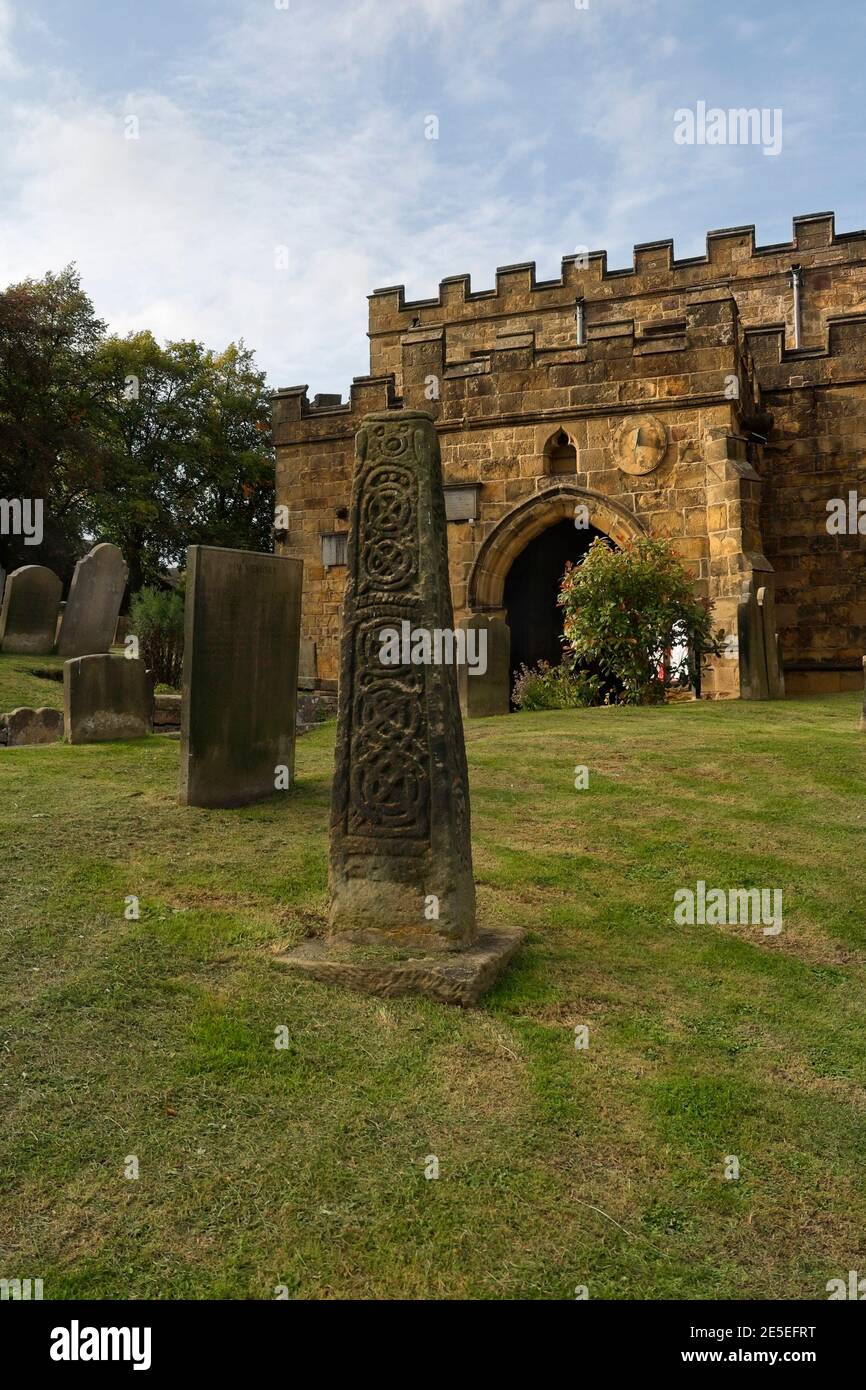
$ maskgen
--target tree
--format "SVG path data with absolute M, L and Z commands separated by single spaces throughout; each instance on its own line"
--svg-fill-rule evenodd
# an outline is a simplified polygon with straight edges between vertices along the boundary
M 270 423 L 270 403 L 264 373 L 256 369 L 253 353 L 242 344 L 231 344 L 221 354 L 205 353 L 206 388 L 203 415 L 199 422 L 195 452 L 179 493 L 184 544 L 200 543 L 266 551 L 272 550 L 275 494 L 273 446 Z
M 689 682 L 699 688 L 700 669 L 707 656 L 721 653 L 724 631 L 712 632 L 712 605 L 694 595 L 693 582 L 669 542 L 643 537 L 616 550 L 597 537 L 579 565 L 566 567 L 558 601 L 564 610 L 564 636 L 570 647 L 574 670 L 587 667 L 600 673 L 622 703 L 643 704 L 662 702 L 669 687 Z
M 105 340 L 97 369 L 108 384 L 113 406 L 106 442 L 102 488 L 92 501 L 92 527 L 121 547 L 129 565 L 131 591 L 155 580 L 165 565 L 183 561 L 187 545 L 198 543 L 258 550 L 271 550 L 274 501 L 274 466 L 264 374 L 256 369 L 252 352 L 234 343 L 218 355 L 189 340 L 159 345 L 149 331 Z
M 37 557 L 68 579 L 78 556 L 96 540 L 115 540 L 128 560 L 132 591 L 154 581 L 167 564 L 182 562 L 188 544 L 203 543 L 257 550 L 272 550 L 274 469 L 266 379 L 243 342 L 216 353 L 191 340 L 160 345 L 149 331 L 111 338 L 95 314 L 73 265 L 59 273 L 11 286 L 0 294 L 0 496 L 43 501 L 44 540 Z M 0 562 L 7 570 L 33 561 L 36 553 L 19 536 L 0 536 Z
M 0 495 L 43 501 L 44 539 L 38 557 L 67 577 L 80 550 L 84 501 L 99 485 L 101 443 L 106 409 L 105 385 L 94 367 L 106 326 L 96 317 L 90 299 L 81 289 L 78 272 L 70 265 L 58 274 L 47 273 L 42 280 L 29 279 L 0 291 Z M 22 537 L 0 535 L 0 561 L 7 570 L 33 561 L 33 548 L 24 546 Z

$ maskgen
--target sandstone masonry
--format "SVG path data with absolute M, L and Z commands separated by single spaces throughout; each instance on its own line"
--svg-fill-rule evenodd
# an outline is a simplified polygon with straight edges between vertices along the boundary
M 444 279 L 435 298 L 407 302 L 402 285 L 370 295 L 370 374 L 354 379 L 347 402 L 331 396 L 308 397 L 305 385 L 282 390 L 274 397 L 278 502 L 288 507 L 289 529 L 278 536 L 277 551 L 304 559 L 303 639 L 315 644 L 317 681 L 336 680 L 354 438 L 365 413 L 410 408 L 433 414 L 441 448 L 449 519 L 449 574 L 456 621 L 486 617 L 509 621 L 513 661 L 521 650 L 520 625 L 542 620 L 551 598 L 540 591 L 534 616 L 531 566 L 508 588 L 514 562 L 525 564 L 533 541 L 581 515 L 589 537 L 601 533 L 618 542 L 641 533 L 671 538 L 732 640 L 705 680 L 704 694 L 717 697 L 772 694 L 775 688 L 740 671 L 739 647 L 770 651 L 776 633 L 744 631 L 744 623 L 768 621 L 778 631 L 787 693 L 857 687 L 862 681 L 861 657 L 866 645 L 865 551 L 862 536 L 827 533 L 827 502 L 866 487 L 866 232 L 836 233 L 831 212 L 796 218 L 791 242 L 758 248 L 752 226 L 709 233 L 706 255 L 677 260 L 670 241 L 637 246 L 631 268 L 609 271 L 605 252 L 564 258 L 558 280 L 538 281 L 531 263 L 499 269 L 494 290 L 472 291 L 467 275 Z M 800 281 L 800 317 L 795 323 L 793 273 Z

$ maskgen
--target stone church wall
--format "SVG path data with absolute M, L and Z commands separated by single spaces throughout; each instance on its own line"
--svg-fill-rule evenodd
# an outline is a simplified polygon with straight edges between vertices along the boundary
M 675 261 L 669 241 L 635 248 L 633 268 L 608 272 L 604 252 L 564 260 L 561 280 L 537 283 L 532 264 L 497 271 L 495 291 L 472 292 L 467 276 L 444 280 L 436 299 L 408 303 L 400 286 L 370 296 L 371 376 L 356 378 L 347 401 L 307 395 L 306 387 L 287 388 L 274 397 L 278 501 L 288 507 L 289 525 L 277 548 L 304 559 L 303 636 L 316 644 L 316 677 L 334 681 L 344 568 L 333 562 L 345 531 L 355 432 L 367 411 L 404 407 L 430 410 L 439 431 L 445 481 L 470 517 L 449 524 L 449 565 L 456 618 L 503 614 L 503 585 L 510 563 L 533 535 L 584 505 L 591 523 L 616 540 L 642 532 L 671 539 L 732 639 L 730 651 L 715 664 L 704 691 L 720 697 L 747 693 L 736 642 L 760 590 L 773 598 L 790 689 L 837 688 L 856 676 L 866 641 L 862 555 L 858 538 L 827 535 L 825 502 L 858 486 L 866 456 L 866 382 L 863 313 L 866 308 L 866 234 L 835 235 L 832 214 L 796 219 L 792 243 L 756 249 L 752 228 L 709 234 L 706 256 Z M 791 268 L 801 266 L 801 346 L 795 349 Z M 584 299 L 585 343 L 577 344 L 575 299 Z

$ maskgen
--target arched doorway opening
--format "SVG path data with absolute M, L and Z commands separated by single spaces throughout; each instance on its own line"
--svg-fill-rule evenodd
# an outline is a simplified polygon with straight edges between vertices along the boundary
M 511 687 L 520 665 L 535 666 L 542 660 L 556 666 L 561 660 L 563 613 L 557 602 L 561 579 L 568 562 L 576 563 L 585 555 L 592 541 L 604 534 L 592 525 L 578 530 L 572 521 L 562 520 L 553 524 L 529 542 L 514 560 L 506 577 L 503 598 L 511 639 Z
M 508 711 L 514 671 L 521 662 L 532 664 L 539 659 L 557 660 L 560 655 L 561 611 L 556 603 L 558 584 L 568 559 L 579 560 L 597 535 L 605 536 L 617 546 L 647 533 L 639 520 L 620 502 L 560 478 L 554 480 L 506 514 L 485 538 L 470 572 L 467 594 L 467 621 L 487 625 L 493 655 L 488 672 L 471 686 L 463 707 L 466 715 L 500 713 Z M 539 623 L 539 612 L 545 625 L 544 650 L 539 653 L 532 630 Z M 531 550 L 512 578 L 512 571 L 531 546 Z M 517 627 L 516 641 L 510 638 L 509 623 Z

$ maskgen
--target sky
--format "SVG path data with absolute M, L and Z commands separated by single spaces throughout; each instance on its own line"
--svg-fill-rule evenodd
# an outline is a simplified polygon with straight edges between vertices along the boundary
M 76 263 L 97 312 L 113 333 L 150 329 L 161 339 L 194 338 L 216 349 L 243 338 L 275 388 L 306 383 L 314 391 L 346 393 L 352 377 L 368 371 L 367 296 L 376 287 L 404 283 L 409 298 L 430 296 L 442 277 L 470 272 L 474 289 L 491 288 L 497 266 L 535 259 L 540 279 L 559 275 L 561 257 L 580 248 L 607 249 L 609 269 L 631 264 L 633 244 L 672 237 L 677 257 L 703 253 L 708 229 L 755 223 L 759 244 L 789 240 L 793 215 L 834 209 L 838 231 L 866 228 L 866 7 L 861 0 L 711 3 L 707 0 L 0 0 L 0 286 Z M 753 108 L 781 114 L 781 149 L 768 155 L 760 143 L 678 143 L 674 130 L 702 102 L 709 109 Z

